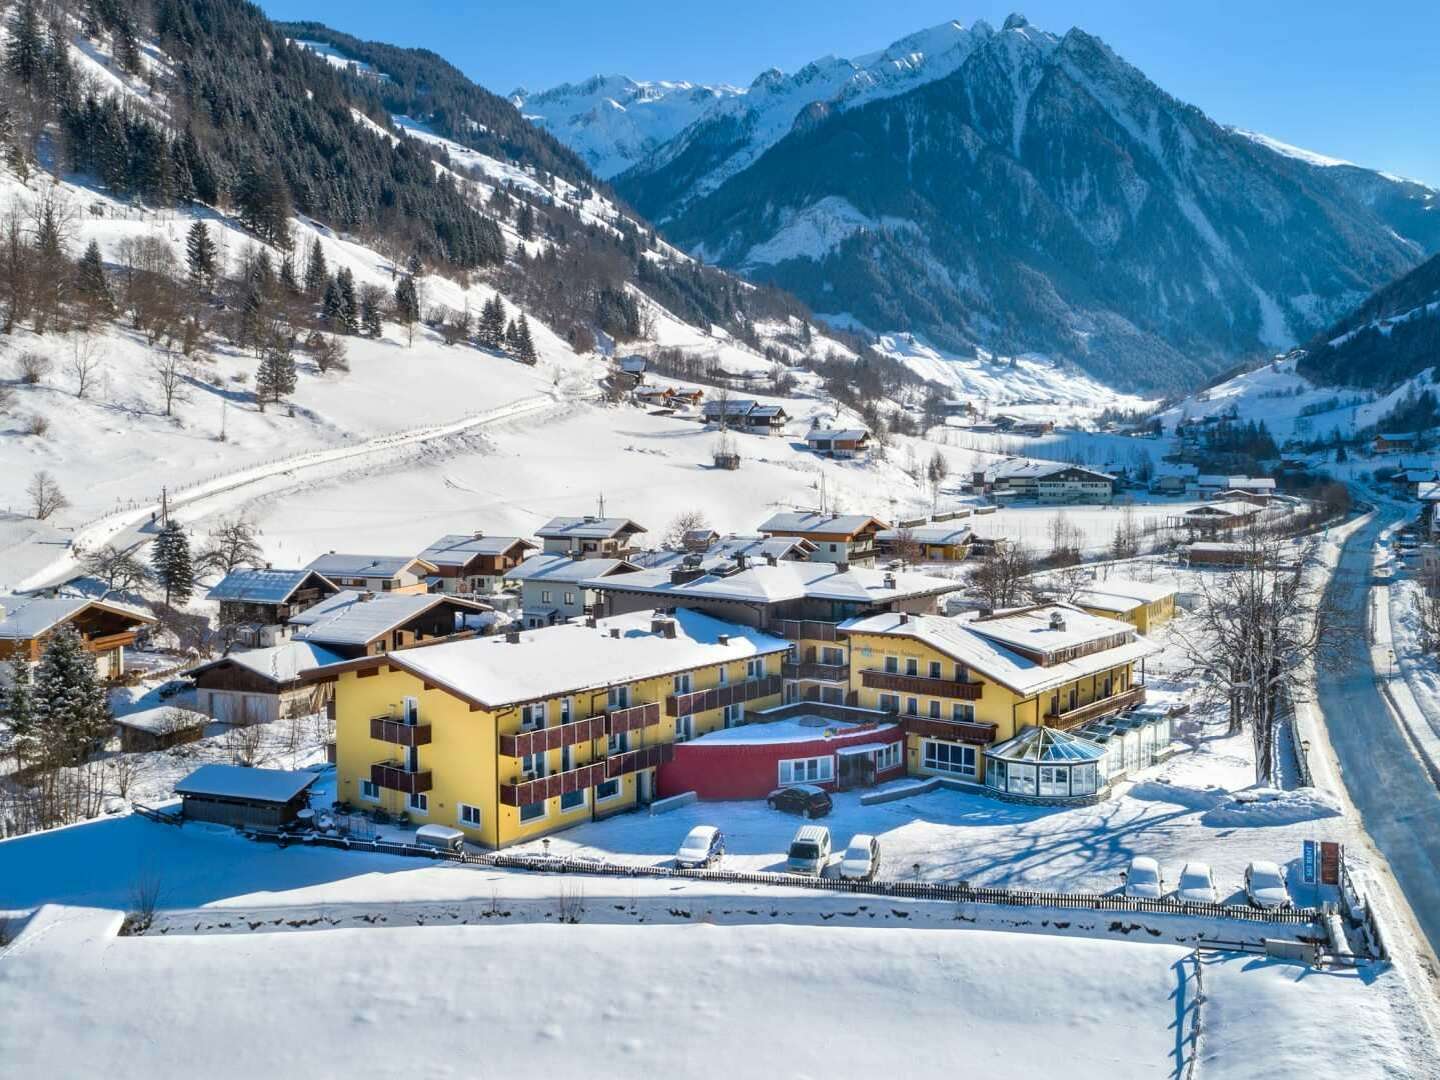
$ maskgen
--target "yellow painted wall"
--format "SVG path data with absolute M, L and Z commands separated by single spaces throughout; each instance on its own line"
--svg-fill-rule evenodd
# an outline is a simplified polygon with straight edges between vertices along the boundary
M 1135 626 L 1140 634 L 1148 634 L 1151 629 L 1159 626 L 1174 616 L 1175 598 L 1172 594 L 1150 603 L 1140 604 L 1124 613 L 1104 609 L 1081 607 L 1088 613 L 1102 617 L 1122 620 Z

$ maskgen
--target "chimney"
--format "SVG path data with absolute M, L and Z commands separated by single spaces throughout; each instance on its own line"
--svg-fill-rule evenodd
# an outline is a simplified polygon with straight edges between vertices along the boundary
M 705 575 L 701 568 L 678 568 L 672 570 L 670 574 L 670 582 L 674 585 L 681 585 L 695 580 Z
M 366 590 L 360 592 L 357 598 L 359 602 L 368 602 L 374 599 L 375 594 L 372 591 Z
M 840 561 L 835 564 L 837 568 L 837 572 L 848 572 L 850 568 L 848 561 Z
M 483 539 L 485 535 L 483 531 L 477 530 L 472 533 L 472 540 L 479 540 Z
M 993 616 L 994 610 L 992 607 L 982 606 L 979 611 L 979 616 L 982 618 L 989 618 Z
M 735 556 L 736 564 L 738 570 L 744 570 L 747 568 L 748 560 L 747 555 L 742 552 L 737 552 Z
M 512 644 L 519 644 L 521 640 L 521 636 L 519 631 L 514 629 L 506 630 L 505 637 L 505 642 Z
M 728 646 L 730 639 L 730 635 L 725 633 L 720 633 L 717 638 L 718 642 L 721 646 Z
M 894 574 L 890 572 L 887 572 L 884 577 L 883 581 L 885 589 L 896 589 L 896 579 Z
M 1063 612 L 1056 610 L 1050 614 L 1049 622 L 1049 626 L 1052 631 L 1064 631 L 1066 628 L 1066 622 Z
M 909 623 L 909 612 L 899 612 L 899 621 L 902 626 Z

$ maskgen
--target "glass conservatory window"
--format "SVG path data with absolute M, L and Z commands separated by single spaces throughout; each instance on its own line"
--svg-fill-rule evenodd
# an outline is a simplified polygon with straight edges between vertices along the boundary
M 1039 771 L 1039 794 L 1043 796 L 1067 796 L 1069 792 L 1069 768 L 1060 766 L 1040 766 Z
M 1034 795 L 1036 790 L 1036 768 L 1032 765 L 1023 765 L 1011 763 L 1008 769 L 1008 785 L 1007 790 L 1013 793 L 1025 795 Z

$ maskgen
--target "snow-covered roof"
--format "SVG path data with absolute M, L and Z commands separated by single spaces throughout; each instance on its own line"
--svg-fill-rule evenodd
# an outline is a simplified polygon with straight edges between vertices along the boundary
M 533 542 L 517 536 L 493 536 L 481 533 L 469 534 L 451 534 L 443 536 L 419 554 L 421 559 L 437 567 L 451 566 L 462 567 L 476 557 L 483 556 L 497 557 L 505 554 L 517 545 L 534 548 Z
M 755 604 L 777 603 L 805 598 L 869 604 L 883 603 L 957 591 L 964 583 L 952 579 L 912 573 L 895 573 L 865 568 L 842 569 L 835 563 L 782 560 L 773 565 L 762 563 L 729 574 L 708 572 L 689 581 L 672 581 L 671 568 L 658 568 L 587 582 L 587 587 L 603 590 L 637 591 L 663 597 L 666 604 L 683 604 L 688 600 L 730 600 Z
M 206 725 L 211 720 L 205 714 L 179 707 L 163 705 L 114 716 L 114 722 L 118 725 L 155 734 L 167 734 L 175 730 Z
M 873 524 L 883 528 L 887 525 L 872 516 L 860 514 L 829 515 L 806 511 L 777 512 L 759 526 L 760 533 L 778 532 L 850 536 L 858 533 Z
M 1121 612 L 1143 605 L 1156 602 L 1174 594 L 1175 590 L 1172 586 L 1111 578 L 1080 592 L 1074 598 L 1074 603 L 1082 607 Z
M 717 400 L 711 399 L 702 405 L 703 415 L 748 416 L 757 406 L 757 402 L 752 399 L 739 399 Z
M 869 438 L 869 432 L 864 428 L 850 429 L 834 429 L 819 427 L 814 427 L 807 434 L 805 439 L 809 442 L 820 440 L 862 441 Z
M 81 597 L 44 597 L 25 595 L 0 595 L 0 639 L 13 640 L 30 640 L 45 634 L 64 622 L 74 619 L 89 608 L 116 614 L 142 624 L 153 624 L 157 620 L 147 612 L 118 603 Z
M 397 556 L 337 553 L 332 552 L 314 559 L 307 567 L 331 578 L 394 578 L 417 563 L 421 564 L 419 571 L 422 575 L 425 569 L 435 570 L 434 566 L 412 556 Z
M 1246 545 L 1236 542 L 1195 542 L 1188 545 L 1188 549 L 1192 552 L 1238 552 L 1246 549 Z
M 562 584 L 577 583 L 593 578 L 601 578 L 633 569 L 633 564 L 624 559 L 604 558 L 574 559 L 563 553 L 548 553 L 534 555 L 504 573 L 504 580 L 517 582 L 544 581 Z
M 784 536 L 769 537 L 731 535 L 718 539 L 703 551 L 663 550 L 647 552 L 631 557 L 630 561 L 637 566 L 648 569 L 663 567 L 672 568 L 687 564 L 687 560 L 708 571 L 730 563 L 739 555 L 760 562 L 772 557 L 778 560 L 807 560 L 817 546 L 803 537 Z
M 648 364 L 646 357 L 639 355 L 631 355 L 619 358 L 617 365 L 620 370 L 629 373 L 642 373 L 646 371 Z
M 221 764 L 208 764 L 200 767 L 175 785 L 175 793 L 183 795 L 207 796 L 242 799 L 263 802 L 285 803 L 295 798 L 317 780 L 317 774 L 309 771 L 268 769 Z
M 759 745 L 792 742 L 807 742 L 862 732 L 869 736 L 882 737 L 895 733 L 896 724 L 886 724 L 876 727 L 866 727 L 848 722 L 832 720 L 812 715 L 800 715 L 778 720 L 746 723 L 735 727 L 719 729 L 688 741 L 690 746 L 739 745 Z M 887 743 L 868 743 L 873 748 L 883 749 Z
M 1016 736 L 985 751 L 985 756 L 1012 761 L 1046 763 L 1064 763 L 1079 764 L 1101 760 L 1107 755 L 1105 748 L 1087 739 L 1067 732 L 1045 727 L 1026 726 Z
M 644 527 L 628 518 L 582 516 L 578 517 L 555 517 L 535 532 L 542 538 L 610 539 L 647 531 Z
M 1029 612 L 980 622 L 955 618 L 887 612 L 841 622 L 840 630 L 850 633 L 891 634 L 920 641 L 1025 697 L 1158 652 L 1159 647 L 1137 636 L 1130 624 L 1091 615 L 1073 608 L 1052 605 Z M 1046 666 L 1015 650 L 1009 644 L 1047 652 L 1107 636 L 1126 634 L 1125 644 Z M 1053 610 L 1064 611 L 1066 630 L 1050 630 L 1048 613 Z
M 1248 502 L 1239 500 L 1221 500 L 1203 504 L 1189 509 L 1181 516 L 1199 518 L 1219 516 L 1244 517 L 1252 516 L 1256 513 L 1257 507 Z
M 927 525 L 903 529 L 887 529 L 877 533 L 877 540 L 889 543 L 899 541 L 904 535 L 916 543 L 930 545 L 948 545 L 963 544 L 968 540 L 972 530 L 969 525 Z
M 236 601 L 277 604 L 285 603 L 302 584 L 312 577 L 319 578 L 324 585 L 335 588 L 323 575 L 312 569 L 276 569 L 266 568 L 233 570 L 208 591 L 207 598 L 216 601 Z
M 1379 438 L 1389 442 L 1398 442 L 1415 441 L 1418 437 L 1417 433 L 1379 433 Z
M 293 639 L 271 647 L 237 651 L 191 669 L 185 673 L 192 677 L 222 665 L 233 664 L 246 668 L 263 678 L 278 685 L 283 685 L 294 681 L 302 670 L 341 661 L 344 657 L 318 644 L 302 640 Z
M 790 643 L 751 627 L 734 624 L 686 608 L 672 615 L 674 637 L 653 629 L 651 611 L 635 612 L 597 620 L 594 627 L 577 622 L 519 632 L 517 643 L 500 636 L 468 639 L 349 662 L 353 668 L 376 662 L 404 669 L 481 707 L 494 708 L 669 675 L 709 665 L 788 651 Z
M 479 613 L 488 610 L 487 605 L 444 594 L 370 594 L 355 590 L 343 590 L 289 619 L 290 624 L 301 627 L 296 638 L 331 645 L 365 645 L 438 605 L 449 604 Z

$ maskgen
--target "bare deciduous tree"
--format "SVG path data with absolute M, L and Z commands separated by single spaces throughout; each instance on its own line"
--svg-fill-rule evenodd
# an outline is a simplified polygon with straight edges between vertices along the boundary
M 902 526 L 896 530 L 896 535 L 894 543 L 894 550 L 897 558 L 907 565 L 913 565 L 919 561 L 921 554 L 921 546 L 915 536 L 913 528 Z
M 163 407 L 165 416 L 172 416 L 174 405 L 189 400 L 188 383 L 188 365 L 183 354 L 167 348 L 156 351 L 152 358 L 150 376 Z
M 51 360 L 38 352 L 28 350 L 21 353 L 16 362 L 17 372 L 20 382 L 26 385 L 37 385 L 48 375 L 52 367 Z
M 708 529 L 709 521 L 703 510 L 693 508 L 679 513 L 670 521 L 663 538 L 664 546 L 673 550 L 682 549 L 686 532 Z
M 981 560 L 971 576 L 972 586 L 988 607 L 995 609 L 1017 606 L 1026 602 L 1030 594 L 1028 576 L 1033 568 L 1033 561 L 1027 548 L 1022 543 L 1011 545 L 998 545 L 993 554 Z
M 72 340 L 71 353 L 65 364 L 65 370 L 75 384 L 75 391 L 77 398 L 84 399 L 102 370 L 103 358 L 92 337 L 87 334 L 76 334 Z
M 58 511 L 68 506 L 69 502 L 59 488 L 53 476 L 47 470 L 39 470 L 33 475 L 30 483 L 26 490 L 30 500 L 31 515 L 37 520 L 46 520 Z
M 145 583 L 149 578 L 149 571 L 143 562 L 130 552 L 118 549 L 111 545 L 107 545 L 85 555 L 82 560 L 82 567 L 88 576 L 99 579 L 105 583 L 107 593 L 114 591 L 132 591 Z
M 263 553 L 257 538 L 257 529 L 253 523 L 242 517 L 223 520 L 208 533 L 205 545 L 197 557 L 196 564 L 200 569 L 227 574 L 241 566 L 259 566 L 263 564 Z

